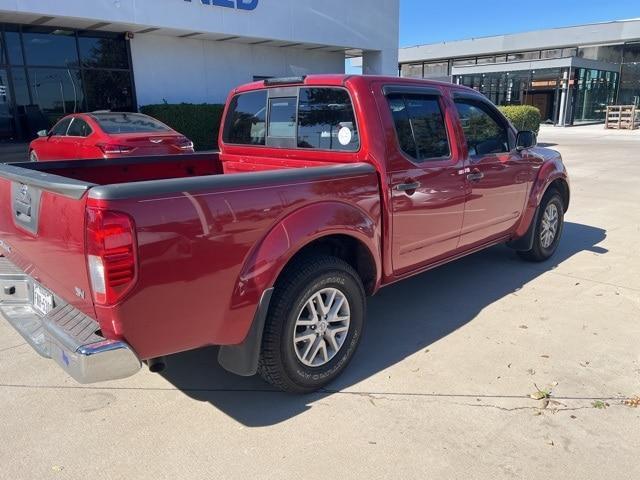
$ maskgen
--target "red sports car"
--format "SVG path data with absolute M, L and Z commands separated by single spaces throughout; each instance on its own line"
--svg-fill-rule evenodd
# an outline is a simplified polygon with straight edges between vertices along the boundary
M 114 158 L 128 156 L 159 155 L 178 153 L 192 153 L 194 149 L 193 142 L 186 137 L 156 119 L 137 113 L 96 112 L 69 115 L 58 122 L 51 130 L 38 132 L 39 137 L 31 142 L 29 150 L 30 161 L 46 161 L 72 159 Z

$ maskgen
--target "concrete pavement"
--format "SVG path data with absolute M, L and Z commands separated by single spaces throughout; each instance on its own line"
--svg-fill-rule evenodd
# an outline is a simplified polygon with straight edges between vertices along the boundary
M 214 348 L 170 357 L 170 369 L 161 376 L 143 372 L 130 379 L 89 387 L 78 386 L 51 362 L 38 357 L 4 321 L 0 322 L 0 479 L 93 479 L 330 478 L 453 478 L 476 479 L 498 478 L 627 479 L 640 477 L 640 408 L 626 407 L 621 401 L 640 392 L 640 132 L 606 132 L 601 125 L 568 129 L 544 127 L 539 140 L 562 152 L 571 174 L 573 194 L 564 237 L 556 259 L 546 264 L 526 264 L 507 248 L 498 246 L 388 288 L 369 301 L 368 329 L 357 356 L 343 377 L 329 391 L 300 398 L 275 392 L 258 379 L 235 378 L 218 367 Z M 529 397 L 540 389 L 551 394 L 549 399 L 535 400 Z

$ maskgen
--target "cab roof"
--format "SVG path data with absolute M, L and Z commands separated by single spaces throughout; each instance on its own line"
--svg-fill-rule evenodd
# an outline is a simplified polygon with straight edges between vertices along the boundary
M 265 88 L 272 88 L 292 86 L 345 86 L 349 81 L 354 80 L 361 84 L 368 84 L 384 82 L 392 83 L 396 85 L 400 85 L 404 84 L 408 85 L 435 86 L 444 86 L 461 90 L 465 90 L 477 93 L 476 91 L 468 87 L 440 81 L 389 76 L 369 75 L 331 74 L 315 74 L 313 75 L 296 77 L 274 78 L 252 82 L 236 88 L 232 93 L 239 93 L 264 89 Z

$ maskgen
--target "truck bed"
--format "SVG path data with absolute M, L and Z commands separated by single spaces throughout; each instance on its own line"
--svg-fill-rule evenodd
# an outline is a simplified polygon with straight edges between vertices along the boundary
M 205 153 L 159 156 L 131 157 L 105 160 L 103 159 L 76 161 L 35 162 L 16 164 L 21 168 L 30 170 L 34 172 L 46 173 L 95 185 L 103 185 L 147 181 L 198 177 L 222 174 L 223 170 L 218 151 Z
M 234 345 L 242 342 L 247 334 L 265 285 L 266 272 L 283 252 L 295 251 L 301 246 L 292 244 L 300 228 L 314 228 L 315 223 L 335 226 L 336 231 L 352 230 L 355 236 L 380 239 L 380 193 L 377 173 L 371 164 L 358 163 L 224 175 L 218 153 L 108 160 L 90 160 L 0 165 L 0 245 L 8 259 L 17 267 L 79 311 L 97 320 L 106 339 L 124 339 L 144 359 L 210 345 Z M 135 286 L 119 304 L 107 307 L 94 304 L 87 269 L 85 243 L 87 208 L 98 208 L 124 213 L 133 219 L 137 241 L 137 278 Z M 20 213 L 19 202 L 29 196 L 29 216 Z M 363 223 L 362 216 L 375 220 Z

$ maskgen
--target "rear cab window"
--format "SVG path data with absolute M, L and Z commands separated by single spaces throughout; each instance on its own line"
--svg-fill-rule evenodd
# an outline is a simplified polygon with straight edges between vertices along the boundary
M 168 133 L 173 131 L 168 126 L 146 115 L 130 113 L 96 113 L 92 115 L 94 119 L 106 134 L 154 133 Z
M 267 90 L 260 90 L 237 95 L 231 100 L 228 110 L 223 131 L 223 139 L 225 143 L 231 144 L 264 146 L 266 142 L 266 126 L 267 94 Z
M 232 98 L 225 121 L 223 139 L 225 143 L 242 145 L 267 146 L 290 149 L 357 152 L 360 147 L 360 139 L 354 110 L 348 90 L 337 87 L 288 87 L 284 89 L 270 91 L 266 89 L 239 94 Z

